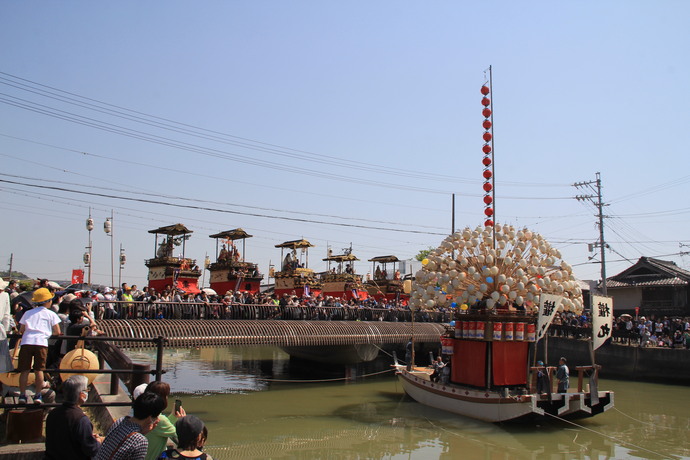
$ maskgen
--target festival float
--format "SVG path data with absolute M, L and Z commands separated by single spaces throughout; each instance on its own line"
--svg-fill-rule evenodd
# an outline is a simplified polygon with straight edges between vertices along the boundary
M 614 392 L 598 390 L 598 366 L 594 361 L 594 351 L 611 335 L 612 303 L 610 298 L 592 296 L 592 364 L 572 367 L 577 373 L 577 387 L 564 392 L 553 392 L 555 367 L 538 365 L 537 342 L 545 336 L 557 311 L 583 312 L 582 293 L 569 265 L 561 259 L 561 253 L 536 232 L 494 223 L 495 185 L 494 181 L 490 84 L 481 87 L 485 131 L 483 153 L 484 225 L 456 232 L 446 238 L 422 262 L 422 269 L 416 273 L 410 302 L 413 309 L 448 307 L 456 312 L 453 326 L 441 338 L 442 352 L 446 359 L 445 377 L 431 379 L 431 369 L 414 366 L 414 353 L 408 366 L 395 365 L 399 379 L 406 393 L 419 403 L 461 415 L 492 422 L 538 418 L 572 418 L 593 416 L 614 407 Z
M 399 259 L 393 255 L 388 255 L 384 256 L 378 256 L 367 260 L 373 263 L 372 270 L 373 274 L 373 278 L 367 279 L 365 285 L 369 295 L 379 301 L 383 300 L 400 302 L 403 305 L 407 305 L 409 299 L 409 295 L 405 293 L 404 286 L 398 266 Z
M 323 296 L 330 296 L 347 300 L 353 299 L 360 300 L 364 300 L 368 298 L 368 293 L 364 288 L 361 275 L 356 274 L 354 264 L 354 262 L 359 260 L 352 252 L 352 246 L 345 249 L 343 254 L 333 255 L 331 250 L 328 251 L 328 256 L 322 260 L 327 262 L 327 271 L 320 275 Z
M 199 293 L 198 279 L 201 275 L 201 271 L 197 265 L 196 260 L 185 257 L 185 243 L 194 231 L 188 229 L 182 224 L 177 224 L 148 231 L 155 235 L 154 257 L 145 261 L 145 265 L 149 268 L 148 279 L 148 288 L 153 288 L 159 293 L 167 288 L 179 289 L 187 293 Z M 181 253 L 175 257 L 174 250 L 181 246 Z
M 310 247 L 314 247 L 310 242 L 304 239 L 283 242 L 274 246 L 281 249 L 281 271 L 273 271 L 268 274 L 275 278 L 275 296 L 281 296 L 285 294 L 301 297 L 318 296 L 322 291 L 320 282 L 317 278 L 313 270 L 308 268 L 308 251 Z
M 253 294 L 258 294 L 263 276 L 259 272 L 257 264 L 245 260 L 246 249 L 245 244 L 246 239 L 253 237 L 240 228 L 222 232 L 209 236 L 216 240 L 216 261 L 207 266 L 210 273 L 210 288 L 220 295 L 229 292 L 242 291 Z M 237 247 L 236 241 L 242 241 L 242 249 L 241 254 Z

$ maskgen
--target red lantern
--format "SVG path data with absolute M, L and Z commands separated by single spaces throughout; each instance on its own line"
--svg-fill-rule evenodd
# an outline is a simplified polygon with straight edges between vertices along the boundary
M 490 91 L 490 89 L 486 86 L 482 86 L 481 90 L 481 94 L 486 95 L 488 95 Z
M 482 113 L 485 118 L 489 118 L 491 115 L 491 111 L 488 107 L 484 109 L 483 109 Z
M 492 136 L 493 135 L 489 132 L 485 132 L 483 135 L 483 139 L 487 142 L 489 142 L 491 140 Z
M 490 192 L 492 189 L 492 184 L 488 182 L 486 182 L 483 184 L 483 188 L 486 192 Z
M 485 144 L 482 149 L 484 153 L 488 154 L 489 153 L 490 153 L 492 149 L 490 145 L 486 144 Z
M 484 212 L 487 217 L 491 217 L 493 214 L 493 209 L 489 207 L 484 210 Z
M 492 173 L 489 169 L 485 169 L 483 173 L 483 177 L 486 179 L 490 179 L 492 177 Z
M 481 102 L 483 106 L 487 107 L 489 106 L 491 102 L 489 98 L 485 97 L 484 97 Z
M 491 159 L 488 157 L 484 157 L 482 160 L 482 164 L 485 166 L 490 166 L 491 164 Z
M 487 219 L 484 225 L 487 227 L 493 227 L 494 225 L 494 224 L 493 220 L 489 219 Z
M 489 195 L 485 195 L 487 196 L 484 196 L 483 200 L 485 204 L 489 205 L 493 202 L 493 198 Z
M 482 125 L 484 128 L 484 129 L 488 130 L 490 129 L 492 125 L 491 121 L 487 119 L 486 121 L 485 119 Z

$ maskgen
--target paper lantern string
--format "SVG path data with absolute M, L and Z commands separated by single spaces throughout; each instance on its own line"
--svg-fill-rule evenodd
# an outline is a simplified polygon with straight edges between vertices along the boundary
M 493 188 L 492 178 L 493 176 L 493 163 L 491 155 L 492 151 L 491 142 L 493 137 L 492 130 L 492 123 L 490 119 L 492 113 L 491 106 L 491 100 L 488 96 L 490 93 L 490 89 L 485 83 L 481 88 L 480 92 L 484 96 L 481 101 L 483 108 L 482 113 L 485 118 L 482 125 L 485 130 L 482 137 L 485 142 L 482 148 L 484 155 L 482 162 L 484 168 L 482 174 L 484 180 L 483 189 L 485 193 L 483 200 L 485 204 L 484 214 L 487 218 L 484 223 L 485 227 L 494 227 L 494 222 L 491 218 L 494 213 L 492 206 L 493 200 L 492 192 Z

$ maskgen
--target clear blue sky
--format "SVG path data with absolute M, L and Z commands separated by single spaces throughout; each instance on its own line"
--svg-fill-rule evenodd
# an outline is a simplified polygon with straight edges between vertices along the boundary
M 570 184 L 594 179 L 600 171 L 607 217 L 608 275 L 616 274 L 644 255 L 675 261 L 687 269 L 690 262 L 679 243 L 688 243 L 690 179 L 687 158 L 690 133 L 688 1 L 477 2 L 320 2 L 314 1 L 210 2 L 69 2 L 0 2 L 0 179 L 19 183 L 0 182 L 0 261 L 5 269 L 13 252 L 15 270 L 60 281 L 80 266 L 88 235 L 84 225 L 90 209 L 95 220 L 93 281 L 110 284 L 110 240 L 101 229 L 104 219 L 114 212 L 114 251 L 122 244 L 128 257 L 122 281 L 146 285 L 144 260 L 154 254 L 153 228 L 180 222 L 194 230 L 186 255 L 200 260 L 216 250 L 210 234 L 240 226 L 255 236 L 247 241 L 247 258 L 259 263 L 263 272 L 281 256 L 273 245 L 303 236 L 317 246 L 310 252 L 310 267 L 320 270 L 329 244 L 337 254 L 352 243 L 360 274 L 369 270 L 368 257 L 391 254 L 408 259 L 427 246 L 436 246 L 451 229 L 451 194 L 456 193 L 456 228 L 483 223 L 480 89 L 490 64 L 493 68 L 498 222 L 527 227 L 546 236 L 583 279 L 599 279 L 599 265 L 588 262 L 587 244 L 598 240 L 593 208 L 572 198 L 579 192 Z M 204 210 L 145 203 L 133 199 L 211 208 Z M 72 189 L 82 194 L 30 186 L 25 184 Z

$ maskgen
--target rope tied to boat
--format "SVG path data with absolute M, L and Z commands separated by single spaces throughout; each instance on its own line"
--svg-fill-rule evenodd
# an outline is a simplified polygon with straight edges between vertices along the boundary
M 544 414 L 558 420 L 572 425 L 584 430 L 586 430 L 604 437 L 623 445 L 627 445 L 637 449 L 639 449 L 663 458 L 667 458 L 680 459 L 681 457 L 676 456 L 667 454 L 663 454 L 646 448 L 632 443 L 628 441 L 622 440 L 613 436 L 607 435 L 601 432 L 592 429 L 555 415 L 544 412 Z

